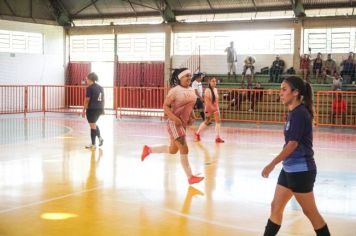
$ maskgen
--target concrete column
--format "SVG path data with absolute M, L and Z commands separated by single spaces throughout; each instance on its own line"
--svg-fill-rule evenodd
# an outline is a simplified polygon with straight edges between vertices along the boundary
M 300 62 L 300 56 L 303 52 L 303 25 L 301 20 L 296 20 L 294 23 L 294 43 L 293 62 L 293 66 L 294 68 L 297 72 L 298 73 Z
M 164 73 L 164 77 L 165 85 L 169 86 L 169 81 L 171 73 L 172 63 L 172 56 L 173 36 L 172 27 L 171 25 L 167 25 L 165 28 L 165 61 L 164 59 L 165 64 Z

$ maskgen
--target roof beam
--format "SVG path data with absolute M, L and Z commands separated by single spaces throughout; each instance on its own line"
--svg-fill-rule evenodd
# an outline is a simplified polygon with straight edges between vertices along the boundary
M 9 0 L 4 0 L 4 1 L 6 5 L 14 16 L 18 16 L 17 15 L 12 8 L 8 1 Z
M 95 3 L 99 0 L 92 0 L 91 3 L 88 4 L 73 14 L 72 13 L 72 17 L 75 16 L 89 7 L 93 5 L 95 5 Z
M 72 25 L 72 21 L 70 16 L 68 12 L 61 1 L 62 0 L 49 0 L 51 8 L 51 11 L 54 16 L 56 20 L 59 25 L 67 27 Z
M 246 8 L 214 8 L 214 12 L 210 9 L 181 10 L 175 10 L 174 13 L 175 16 L 190 15 L 213 14 L 236 13 L 255 12 L 282 11 L 286 11 L 291 10 L 291 5 L 286 5 L 282 6 L 275 6 L 263 7 L 259 6 Z M 135 16 L 134 14 L 130 12 L 109 14 L 103 14 L 102 17 L 105 18 L 119 18 L 134 17 L 161 16 L 159 10 L 155 9 L 153 10 L 155 11 L 137 12 Z M 320 4 L 304 5 L 304 9 L 317 9 L 340 8 L 348 8 L 351 6 L 348 4 L 333 3 L 335 4 L 330 4 L 326 5 L 324 4 Z M 88 15 L 84 15 L 73 17 L 73 19 L 89 19 L 98 18 L 98 16 L 93 14 Z M 351 4 L 355 5 L 355 1 Z
M 137 13 L 133 6 L 133 5 L 130 0 L 127 0 L 132 9 L 136 16 L 137 16 Z
M 296 17 L 304 17 L 306 16 L 304 8 L 302 1 L 303 0 L 290 0 L 291 2 L 292 8 Z
M 171 7 L 166 0 L 161 0 L 158 2 L 156 2 L 159 9 L 159 11 L 162 17 L 165 22 L 176 22 L 176 20 L 174 12 L 172 11 Z
M 118 18 L 137 17 L 144 17 L 157 16 L 161 16 L 159 12 L 157 11 L 152 11 L 148 12 L 137 12 L 136 15 L 130 12 L 120 13 L 108 14 L 104 14 L 100 17 L 105 18 Z M 98 19 L 98 15 L 94 14 L 89 14 L 87 15 L 78 15 L 72 19 Z
M 30 3 L 30 16 L 33 20 L 34 19 L 33 16 L 33 0 L 31 0 Z
M 254 6 L 256 13 L 257 11 L 257 6 L 255 0 L 252 0 L 252 2 Z
M 211 3 L 210 0 L 206 0 L 211 10 L 214 10 L 214 8 L 213 8 Z
M 124 1 L 131 3 L 129 4 L 140 6 L 151 9 L 158 11 L 160 9 L 155 8 L 151 6 L 140 3 L 138 3 L 128 0 L 121 0 Z
M 99 14 L 101 17 L 102 15 L 102 14 L 98 7 L 95 3 L 97 3 L 93 0 L 91 0 L 92 3 L 95 8 Z

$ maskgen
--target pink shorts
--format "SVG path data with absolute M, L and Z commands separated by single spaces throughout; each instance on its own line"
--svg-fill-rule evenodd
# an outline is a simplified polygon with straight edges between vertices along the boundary
M 219 108 L 216 106 L 206 106 L 205 108 L 205 112 L 209 117 L 212 113 L 213 114 L 217 112 L 219 112 Z
M 167 124 L 167 129 L 171 139 L 176 140 L 178 138 L 186 135 L 186 129 L 182 126 L 176 126 L 174 121 L 172 121 L 168 119 Z

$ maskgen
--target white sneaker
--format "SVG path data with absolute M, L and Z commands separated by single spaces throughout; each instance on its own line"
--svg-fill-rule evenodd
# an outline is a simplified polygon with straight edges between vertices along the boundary
M 90 145 L 86 145 L 85 148 L 88 149 L 95 150 L 96 149 L 96 145 L 88 144 Z

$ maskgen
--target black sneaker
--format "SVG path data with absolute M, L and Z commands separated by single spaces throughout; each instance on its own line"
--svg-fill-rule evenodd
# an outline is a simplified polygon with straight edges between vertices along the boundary
M 99 146 L 102 146 L 104 141 L 102 137 L 99 137 Z

